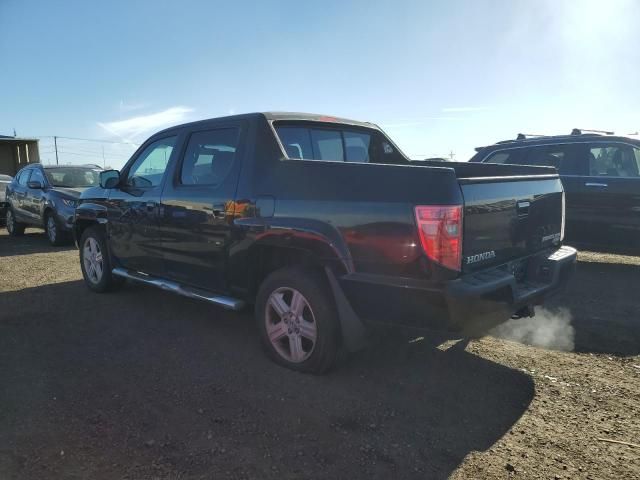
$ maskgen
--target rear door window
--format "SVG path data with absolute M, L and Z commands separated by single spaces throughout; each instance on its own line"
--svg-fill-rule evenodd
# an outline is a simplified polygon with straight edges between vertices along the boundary
M 224 181 L 231 169 L 236 157 L 236 151 L 238 144 L 239 132 L 238 128 L 222 128 L 220 129 L 196 132 L 190 136 L 181 169 L 180 180 L 183 185 L 219 185 Z
M 494 152 L 487 157 L 484 161 L 484 163 L 511 164 L 521 164 L 523 157 L 523 149 L 519 148 L 514 148 L 516 149 L 501 150 Z
M 560 163 L 560 159 L 564 156 L 561 150 L 556 147 L 551 149 L 547 146 L 540 146 L 528 149 L 525 161 L 527 165 L 538 166 L 552 166 L 558 168 Z
M 562 175 L 586 175 L 588 168 L 586 156 L 587 146 L 585 143 L 574 143 L 576 144 L 559 145 L 560 150 L 551 151 L 552 155 L 558 156 L 559 160 L 559 173 Z

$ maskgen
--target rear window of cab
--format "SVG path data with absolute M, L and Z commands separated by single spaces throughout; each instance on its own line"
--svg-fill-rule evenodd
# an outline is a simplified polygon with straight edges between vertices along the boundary
M 356 163 L 408 163 L 403 156 L 378 130 L 353 127 L 346 125 L 327 125 L 308 122 L 277 122 L 273 125 L 288 158 L 290 159 L 330 161 Z

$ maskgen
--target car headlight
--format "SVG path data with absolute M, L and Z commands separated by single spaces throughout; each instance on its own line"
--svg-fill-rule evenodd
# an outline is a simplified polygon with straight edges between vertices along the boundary
M 62 203 L 66 206 L 71 208 L 75 208 L 77 203 L 75 200 L 67 199 L 62 199 Z

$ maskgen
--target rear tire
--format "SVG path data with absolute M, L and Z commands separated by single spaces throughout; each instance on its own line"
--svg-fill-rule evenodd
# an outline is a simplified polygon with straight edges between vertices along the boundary
M 108 248 L 103 230 L 99 227 L 95 226 L 87 228 L 83 233 L 79 245 L 79 251 L 82 274 L 86 285 L 90 289 L 95 292 L 100 293 L 111 291 L 118 288 L 124 283 L 124 279 L 113 275 L 112 268 L 108 252 Z
M 339 332 L 335 302 L 325 279 L 321 273 L 297 267 L 288 267 L 273 272 L 262 282 L 256 299 L 255 314 L 262 343 L 266 352 L 275 362 L 292 370 L 318 374 L 326 372 L 334 365 L 339 347 Z
M 6 215 L 6 228 L 9 235 L 14 236 L 23 236 L 26 228 L 26 225 L 16 221 L 15 216 L 11 208 L 8 208 Z

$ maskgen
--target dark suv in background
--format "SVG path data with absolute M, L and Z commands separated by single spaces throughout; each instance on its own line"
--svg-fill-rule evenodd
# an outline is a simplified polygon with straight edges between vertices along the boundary
M 100 168 L 95 165 L 73 166 L 44 166 L 40 164 L 31 164 L 21 170 L 7 187 L 6 192 L 7 211 L 6 216 L 6 226 L 9 233 L 14 236 L 22 235 L 26 227 L 36 227 L 45 229 L 50 243 L 54 245 L 60 245 L 71 240 L 71 236 L 74 212 L 80 193 L 87 188 L 98 185 Z
M 614 135 L 610 132 L 603 132 L 574 129 L 570 135 L 548 136 L 532 136 L 519 134 L 515 140 L 502 141 L 490 146 L 476 148 L 477 154 L 471 158 L 470 162 L 548 166 L 552 166 L 558 169 L 565 190 L 567 235 L 578 240 L 612 244 L 637 245 L 640 238 L 640 139 Z

